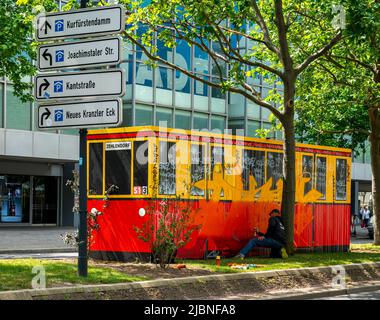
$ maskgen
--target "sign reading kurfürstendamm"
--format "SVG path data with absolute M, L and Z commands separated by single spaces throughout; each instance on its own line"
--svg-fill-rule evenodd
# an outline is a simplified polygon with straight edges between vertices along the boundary
M 72 11 L 40 14 L 37 18 L 37 27 L 36 38 L 38 41 L 42 41 L 67 38 L 72 38 L 85 37 L 95 35 L 117 34 L 123 32 L 125 29 L 125 11 L 123 7 L 119 5 L 114 6 L 100 7 Z

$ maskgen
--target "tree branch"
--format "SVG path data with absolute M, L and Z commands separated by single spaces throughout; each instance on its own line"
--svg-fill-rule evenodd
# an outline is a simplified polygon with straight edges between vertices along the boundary
M 325 46 L 321 49 L 315 53 L 311 55 L 302 63 L 295 69 L 296 73 L 299 74 L 304 70 L 312 63 L 320 57 L 324 55 L 334 46 L 342 39 L 342 31 L 340 30 L 336 36 Z

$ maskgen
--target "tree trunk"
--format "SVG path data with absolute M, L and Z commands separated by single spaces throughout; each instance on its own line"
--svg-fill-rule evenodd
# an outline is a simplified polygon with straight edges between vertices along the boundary
M 370 146 L 372 174 L 372 189 L 373 205 L 374 225 L 374 243 L 380 246 L 380 125 L 379 108 L 370 108 L 368 112 L 369 116 L 371 129 L 370 140 Z
M 286 230 L 287 238 L 286 249 L 289 254 L 294 254 L 294 218 L 295 198 L 296 176 L 296 171 L 295 164 L 296 160 L 295 147 L 295 137 L 294 114 L 295 78 L 294 79 L 289 76 L 287 83 L 284 87 L 284 106 L 285 111 L 281 120 L 284 131 L 284 148 L 283 171 L 284 175 L 283 184 L 283 189 L 281 209 Z

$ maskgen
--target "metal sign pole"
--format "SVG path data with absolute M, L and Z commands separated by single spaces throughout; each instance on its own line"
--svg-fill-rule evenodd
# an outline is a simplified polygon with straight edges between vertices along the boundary
M 87 215 L 87 192 L 86 188 L 87 180 L 86 164 L 87 164 L 86 140 L 87 130 L 85 129 L 80 129 L 80 149 L 79 172 L 79 212 L 80 216 L 79 227 L 79 236 L 78 259 L 78 275 L 82 277 L 87 277 L 88 273 L 88 269 L 87 244 L 88 240 Z M 81 8 L 86 8 L 87 0 L 81 0 Z

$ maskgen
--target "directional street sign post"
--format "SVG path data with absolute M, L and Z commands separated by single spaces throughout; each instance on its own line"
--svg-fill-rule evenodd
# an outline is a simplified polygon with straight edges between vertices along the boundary
M 41 73 L 35 77 L 34 86 L 35 99 L 39 102 L 38 109 L 38 128 L 42 130 L 51 129 L 79 128 L 80 138 L 79 180 L 79 219 L 78 272 L 79 276 L 86 277 L 88 272 L 87 240 L 87 175 L 86 171 L 87 155 L 86 144 L 87 128 L 119 126 L 122 122 L 122 101 L 119 97 L 124 96 L 126 84 L 124 70 L 118 69 L 83 71 L 87 67 L 116 66 L 122 61 L 122 39 L 115 35 L 119 34 L 125 30 L 125 9 L 120 5 L 90 8 L 86 8 L 87 0 L 81 0 L 81 10 L 40 14 L 37 18 L 36 40 L 42 42 L 47 42 L 51 40 L 72 40 L 41 45 L 38 50 L 37 66 L 40 71 L 81 69 L 77 72 Z M 110 35 L 106 38 L 99 36 Z M 92 39 L 80 39 L 90 37 Z
M 98 71 L 90 71 L 80 72 L 39 75 L 35 77 L 35 98 L 39 101 L 48 100 L 46 99 L 57 100 L 66 99 L 85 98 L 101 96 L 120 96 L 124 95 L 125 89 L 125 80 L 124 71 L 120 69 L 114 69 L 116 70 Z
M 38 110 L 38 127 L 41 129 L 56 129 L 92 127 L 105 127 L 120 126 L 122 118 L 122 101 L 118 98 L 107 100 L 101 100 L 93 102 L 80 102 L 45 105 L 39 105 Z
M 36 39 L 39 41 L 43 41 L 66 38 L 76 38 L 92 36 L 98 36 L 108 34 L 118 34 L 125 30 L 125 9 L 121 6 L 117 5 L 115 6 L 99 7 L 72 11 L 40 14 L 37 18 L 37 26 Z
M 68 42 L 57 44 L 53 44 L 43 45 L 39 47 L 38 52 L 37 66 L 40 71 L 59 69 L 63 69 L 83 67 L 93 67 L 120 64 L 122 57 L 122 39 L 119 37 L 114 37 L 110 38 L 78 41 L 74 42 Z

